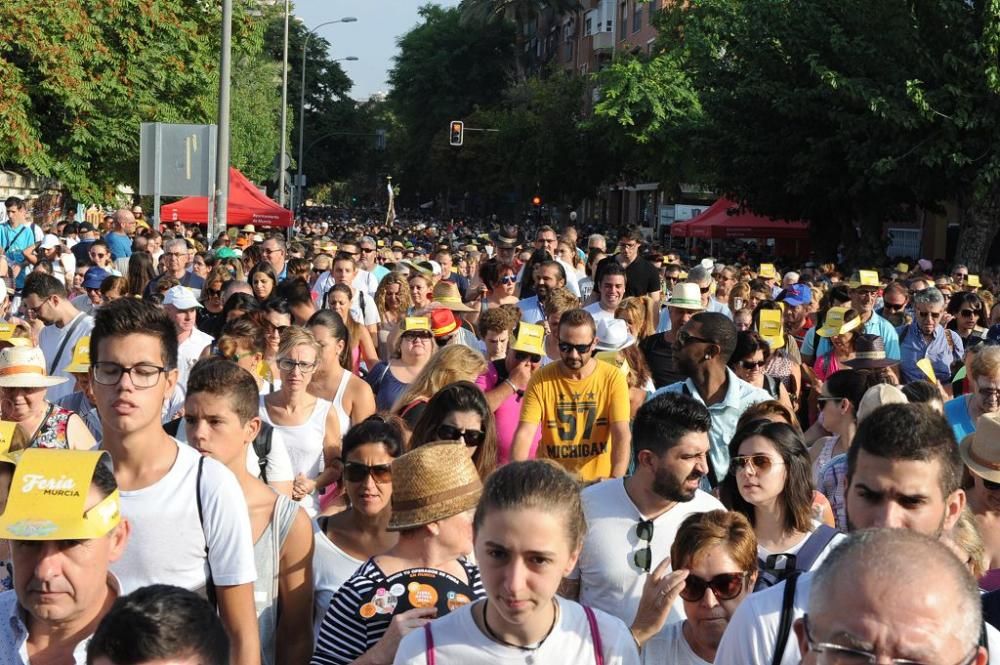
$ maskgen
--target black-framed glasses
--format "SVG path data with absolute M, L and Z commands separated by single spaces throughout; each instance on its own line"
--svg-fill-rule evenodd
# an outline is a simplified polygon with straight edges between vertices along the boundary
M 366 254 L 373 253 L 377 250 L 374 248 L 365 248 L 363 247 L 359 249 L 361 252 Z
M 206 299 L 214 297 L 221 297 L 223 291 L 220 289 L 206 289 L 205 292 Z
M 756 361 L 750 360 L 745 360 L 740 362 L 741 367 L 745 370 L 750 371 L 763 368 L 767 361 L 761 360 Z
M 268 328 L 269 333 L 273 334 L 276 333 L 280 336 L 283 332 L 291 326 L 284 325 L 286 326 L 279 326 L 271 324 Z
M 535 354 L 521 351 L 515 351 L 514 356 L 518 362 L 522 362 L 529 359 L 532 363 L 537 363 L 541 361 L 541 357 L 539 354 Z
M 593 342 L 585 344 L 572 344 L 568 342 L 560 341 L 559 340 L 558 347 L 561 353 L 570 353 L 570 351 L 575 350 L 580 356 L 584 355 L 590 351 Z
M 309 374 L 315 371 L 317 364 L 316 362 L 295 361 L 289 358 L 282 358 L 277 361 L 277 365 L 282 371 L 293 372 L 297 369 L 303 374 Z
M 386 484 L 392 481 L 391 464 L 368 465 L 357 462 L 346 462 L 344 466 L 344 477 L 347 482 L 356 483 L 364 482 L 370 475 L 377 484 Z
M 91 375 L 94 381 L 101 385 L 111 386 L 118 385 L 123 375 L 128 374 L 131 382 L 136 389 L 149 389 L 158 383 L 160 374 L 167 372 L 167 368 L 147 363 L 142 363 L 128 367 L 113 362 L 99 361 L 91 363 Z
M 916 313 L 919 318 L 927 318 L 938 319 L 942 317 L 942 312 L 919 311 L 919 309 Z
M 691 574 L 685 579 L 685 585 L 680 594 L 681 598 L 689 602 L 699 602 L 704 596 L 706 590 L 710 589 L 718 600 L 730 600 L 738 596 L 744 588 L 749 572 L 737 572 L 735 573 L 725 573 L 717 575 L 708 580 Z
M 429 331 L 417 330 L 412 331 L 408 331 L 401 334 L 401 339 L 408 340 L 415 340 L 419 339 L 428 340 L 433 337 L 433 333 Z
M 691 334 L 685 330 L 682 330 L 677 333 L 677 342 L 680 347 L 685 347 L 694 342 L 698 342 L 708 344 L 717 344 L 714 341 L 706 338 L 696 336 Z
M 651 541 L 654 533 L 654 521 L 645 519 L 638 522 L 636 526 L 636 535 L 640 543 L 645 543 L 645 546 L 635 551 L 632 556 L 633 563 L 637 567 L 648 573 L 651 571 L 652 557 Z
M 434 337 L 435 344 L 439 347 L 443 347 L 447 345 L 454 337 L 454 335 L 444 337 Z
M 906 303 L 897 303 L 883 302 L 883 310 L 890 312 L 897 312 L 902 310 L 906 307 Z
M 765 474 L 769 472 L 773 466 L 784 464 L 784 460 L 776 460 L 765 454 L 753 454 L 751 455 L 735 456 L 731 458 L 731 463 L 737 471 L 744 470 L 753 470 L 759 474 Z
M 1000 390 L 993 388 L 979 388 L 977 391 L 982 400 L 990 402 L 995 402 L 1000 401 Z
M 991 481 L 981 477 L 984 487 L 989 491 L 1000 491 L 1000 482 Z
M 275 253 L 281 252 L 285 251 L 279 247 L 280 248 L 270 248 L 272 249 L 262 248 L 260 253 L 264 256 L 268 256 Z
M 809 614 L 805 614 L 802 618 L 804 630 L 809 646 L 810 651 L 817 654 L 817 665 L 876 665 L 879 661 L 879 655 L 866 650 L 825 642 L 817 641 L 812 637 Z M 929 663 L 898 658 L 892 658 L 884 661 L 893 665 L 930 665 Z M 978 645 L 977 645 L 955 665 L 971 665 L 975 660 L 978 653 Z
M 699 287 L 700 293 L 702 294 L 706 294 L 708 293 L 710 289 L 710 284 L 709 286 Z
M 977 308 L 978 309 L 961 309 L 958 313 L 963 317 L 978 317 L 981 311 Z
M 462 440 L 468 446 L 473 447 L 481 445 L 485 439 L 486 433 L 481 430 L 458 428 L 450 425 L 440 424 L 436 431 L 438 437 L 442 440 Z

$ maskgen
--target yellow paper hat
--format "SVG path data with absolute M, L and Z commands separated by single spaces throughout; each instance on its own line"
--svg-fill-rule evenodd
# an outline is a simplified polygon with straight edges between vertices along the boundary
M 966 280 L 966 285 L 970 287 L 976 288 L 980 288 L 982 285 L 978 275 L 969 274 Z
M 23 337 L 16 337 L 16 328 L 15 324 L 3 322 L 4 323 L 0 323 L 0 342 L 6 342 L 13 346 L 22 347 L 28 347 L 32 346 L 31 340 Z
M 845 318 L 850 308 L 842 307 L 833 307 L 828 310 L 823 326 L 817 329 L 816 334 L 822 337 L 831 337 L 849 332 L 857 328 L 861 325 L 861 318 L 858 316 L 850 320 L 845 322 Z
M 759 312 L 759 318 L 758 333 L 769 345 L 771 352 L 775 351 L 783 347 L 785 343 L 783 331 L 782 312 L 776 309 L 766 309 Z
M 774 265 L 769 263 L 764 263 L 760 265 L 758 272 L 759 277 L 764 278 L 772 278 L 776 277 L 776 270 Z
M 72 359 L 70 363 L 65 369 L 66 372 L 73 373 L 88 373 L 90 366 L 90 336 L 85 336 L 80 339 L 74 348 Z
M 545 355 L 544 344 L 544 326 L 524 322 L 520 322 L 515 330 L 515 333 L 509 347 L 516 351 L 544 356 Z
M 855 289 L 861 287 L 881 288 L 878 271 L 872 270 L 861 270 L 849 280 L 848 284 L 850 288 Z
M 86 504 L 95 471 L 99 464 L 105 464 L 109 471 L 113 471 L 111 458 L 108 452 L 46 449 L 30 449 L 23 451 L 17 463 L 5 511 L 0 517 L 0 535 L 6 538 L 21 540 L 84 540 L 103 537 L 120 522 L 120 497 L 117 489 L 87 511 Z

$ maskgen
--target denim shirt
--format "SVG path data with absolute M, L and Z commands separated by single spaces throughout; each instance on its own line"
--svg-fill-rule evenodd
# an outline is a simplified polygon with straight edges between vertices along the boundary
M 924 379 L 925 375 L 915 363 L 926 357 L 931 362 L 935 375 L 940 383 L 948 384 L 951 379 L 951 362 L 964 358 L 964 345 L 959 335 L 953 331 L 947 331 L 940 325 L 936 326 L 933 339 L 928 341 L 921 332 L 916 321 L 899 329 L 899 337 L 903 339 L 900 344 L 902 377 L 904 383 Z M 951 344 L 946 335 L 951 337 Z

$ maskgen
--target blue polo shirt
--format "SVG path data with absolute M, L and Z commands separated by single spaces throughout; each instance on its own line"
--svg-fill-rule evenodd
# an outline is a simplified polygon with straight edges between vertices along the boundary
M 773 399 L 765 390 L 755 387 L 736 376 L 731 370 L 727 368 L 727 389 L 724 399 L 716 404 L 706 405 L 710 413 L 711 423 L 709 432 L 710 448 L 709 455 L 717 484 L 721 482 L 727 472 L 729 465 L 729 443 L 736 431 L 736 426 L 744 411 L 751 405 Z M 666 386 L 655 392 L 651 398 L 664 393 L 684 393 L 704 404 L 703 400 L 690 378 Z
M 936 377 L 939 383 L 946 384 L 950 383 L 952 374 L 951 369 L 952 361 L 964 359 L 964 346 L 961 337 L 954 331 L 946 330 L 941 324 L 936 327 L 933 338 L 928 341 L 921 332 L 916 321 L 898 329 L 898 335 L 902 339 L 900 343 L 901 355 L 901 368 L 904 383 L 927 378 L 915 363 L 926 357 L 931 363 Z
M 901 360 L 900 349 L 897 332 L 890 322 L 874 312 L 861 329 L 862 334 L 871 334 L 880 336 L 883 340 L 885 346 L 886 358 L 894 360 Z M 803 344 L 803 354 L 813 356 L 817 358 L 821 357 L 832 350 L 830 338 L 821 338 L 816 346 L 815 353 L 811 354 L 807 353 L 807 344 Z

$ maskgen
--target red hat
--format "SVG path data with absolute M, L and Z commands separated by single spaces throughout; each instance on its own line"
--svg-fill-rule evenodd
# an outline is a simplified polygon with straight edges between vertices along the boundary
M 430 311 L 431 329 L 435 337 L 444 337 L 452 333 L 458 329 L 459 325 L 454 315 L 451 310 L 441 308 Z

